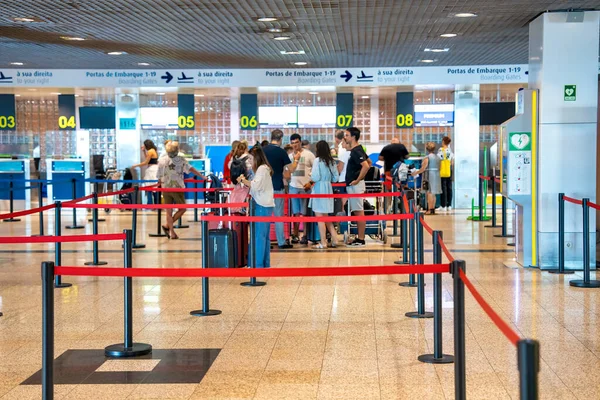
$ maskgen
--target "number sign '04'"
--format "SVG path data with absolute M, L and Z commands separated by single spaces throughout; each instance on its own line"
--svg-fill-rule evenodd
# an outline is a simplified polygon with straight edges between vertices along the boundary
M 0 130 L 16 130 L 16 117 L 15 96 L 11 94 L 0 94 Z
M 241 94 L 240 99 L 240 128 L 243 130 L 256 130 L 258 126 L 258 102 L 256 94 Z
M 58 122 L 58 126 L 60 130 L 76 130 L 76 120 L 75 115 L 76 111 L 75 100 L 75 95 L 58 95 L 58 107 L 59 113 Z

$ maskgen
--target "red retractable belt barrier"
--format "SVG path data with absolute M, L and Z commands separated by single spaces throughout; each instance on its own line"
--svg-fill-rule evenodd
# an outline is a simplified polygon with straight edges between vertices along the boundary
M 132 188 L 128 189 L 126 189 L 118 191 L 102 193 L 99 193 L 98 196 L 100 198 L 104 197 L 117 196 L 122 194 L 126 194 L 131 193 L 135 190 Z
M 286 199 L 291 198 L 300 198 L 304 199 L 319 198 L 352 198 L 385 197 L 398 197 L 403 194 L 399 192 L 380 192 L 378 193 L 356 193 L 352 194 L 348 193 L 344 194 L 275 194 L 273 198 L 282 198 Z
M 494 178 L 494 181 L 497 183 L 501 183 L 501 182 L 499 178 Z
M 30 237 L 26 236 L 18 237 L 0 237 L 0 244 L 15 244 L 17 243 L 22 244 L 45 243 L 66 243 L 81 242 L 102 241 L 125 240 L 125 234 L 121 233 L 116 233 L 114 234 L 82 235 L 52 236 L 44 236 Z
M 583 204 L 582 200 L 577 199 L 566 196 L 563 196 L 564 200 L 573 204 L 581 205 Z
M 590 202 L 588 202 L 588 204 L 590 207 L 595 209 L 596 210 L 600 210 L 600 206 L 597 204 Z
M 490 318 L 494 323 L 513 345 L 517 346 L 517 344 L 521 338 L 492 308 L 483 298 L 470 281 L 462 269 L 459 268 L 459 272 L 460 278 L 464 283 L 471 293 L 475 299 Z
M 455 260 L 451 253 L 446 246 L 446 245 L 442 239 L 443 238 L 439 238 L 438 240 L 441 248 L 442 248 L 442 250 L 446 256 L 447 259 L 451 262 L 455 261 Z
M 63 205 L 71 204 L 75 203 L 79 203 L 93 198 L 94 196 L 93 194 L 89 194 L 91 195 L 84 196 L 76 199 L 70 200 L 63 202 Z
M 484 175 L 479 175 L 479 178 L 484 180 L 489 181 L 490 179 L 490 177 L 482 176 Z
M 299 268 L 239 269 L 207 268 L 175 268 L 171 269 L 155 268 L 93 268 L 62 266 L 55 268 L 55 275 L 68 276 L 96 276 L 119 277 L 176 277 L 180 278 L 195 277 L 221 277 L 234 278 L 257 277 L 302 277 L 335 276 L 378 275 L 409 274 L 438 273 L 449 273 L 449 264 L 428 264 L 426 265 L 402 266 L 395 265 L 389 266 L 364 266 L 342 267 Z
M 134 209 L 205 209 L 234 208 L 243 208 L 248 207 L 248 203 L 240 203 L 196 204 L 88 204 L 71 203 L 67 204 L 63 204 L 64 208 L 84 208 L 95 209 L 93 208 L 102 209 Z
M 205 215 L 201 216 L 201 220 L 212 222 L 302 222 L 306 223 L 311 222 L 335 222 L 378 221 L 408 220 L 413 219 L 413 215 L 409 214 L 390 214 L 386 215 L 347 216 L 308 217 L 304 216 L 298 217 L 249 216 L 221 216 Z
M 433 235 L 433 229 L 426 223 L 424 218 L 422 217 L 420 217 L 420 221 L 424 229 L 431 235 Z
M 225 187 L 221 188 L 169 188 L 147 187 L 140 187 L 141 192 L 142 191 L 165 192 L 183 192 L 185 193 L 204 192 L 231 191 L 234 189 L 230 187 L 226 188 Z
M 55 204 L 50 204 L 45 206 L 33 209 L 20 211 L 11 213 L 9 214 L 1 214 L 0 216 L 0 220 L 9 219 L 33 214 L 45 211 L 52 209 L 56 207 Z

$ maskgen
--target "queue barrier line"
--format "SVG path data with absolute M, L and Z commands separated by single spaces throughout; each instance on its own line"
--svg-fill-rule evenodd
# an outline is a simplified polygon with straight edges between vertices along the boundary
M 50 204 L 45 206 L 36 208 L 34 209 L 24 210 L 7 214 L 0 214 L 0 220 L 15 218 L 17 217 L 30 215 L 33 214 L 45 211 L 50 210 L 56 207 L 56 205 L 54 204 Z
M 564 196 L 564 200 L 573 204 L 580 205 L 584 204 L 583 203 L 582 200 L 577 199 L 566 196 Z M 590 204 L 589 202 L 588 204 Z
M 600 206 L 599 205 L 592 202 L 588 202 L 588 206 L 596 210 L 600 210 Z
M 141 191 L 164 192 L 181 192 L 186 193 L 205 192 L 231 191 L 235 189 L 230 187 L 226 188 L 223 187 L 219 188 L 162 188 L 149 186 L 147 187 L 140 187 L 139 190 Z
M 158 183 L 158 180 L 118 180 L 100 179 L 88 178 L 83 180 L 84 182 L 93 183 L 112 183 L 110 184 L 121 183 L 141 184 L 152 183 Z
M 424 229 L 432 236 L 433 236 L 433 229 L 426 223 L 425 219 L 421 216 L 420 217 L 420 221 L 423 226 Z
M 9 188 L 11 187 L 2 188 L 0 191 L 6 191 L 11 192 L 9 191 L 15 192 L 13 191 L 28 190 L 37 189 L 37 186 L 27 186 L 23 187 L 15 187 Z
M 462 269 L 459 269 L 460 278 L 476 300 L 492 321 L 507 338 L 515 347 L 522 338 L 508 325 L 484 299 L 471 282 Z
M 117 196 L 122 194 L 126 194 L 134 192 L 134 189 L 132 188 L 128 189 L 127 189 L 111 192 L 101 193 L 97 194 L 98 198 L 108 197 L 113 196 Z
M 492 179 L 488 176 L 479 175 L 479 179 L 486 180 L 484 181 L 489 181 Z
M 101 241 L 110 241 L 125 240 L 125 234 L 121 233 L 114 233 L 112 234 L 84 235 L 52 236 L 40 236 L 34 237 L 26 236 L 0 237 L 0 244 L 17 244 L 52 243 L 73 243 L 78 242 Z
M 411 220 L 415 217 L 411 214 L 389 214 L 385 215 L 374 215 L 352 216 L 325 216 L 321 217 L 315 216 L 280 217 L 268 216 L 230 216 L 204 215 L 199 218 L 202 220 L 212 222 L 257 222 L 255 223 L 266 222 L 302 222 L 306 223 L 313 222 L 345 222 L 368 221 L 382 221 L 405 220 Z
M 142 277 L 151 278 L 174 277 L 180 278 L 205 277 L 239 278 L 254 277 L 308 277 L 331 276 L 386 275 L 424 273 L 449 273 L 450 269 L 449 264 L 423 264 L 425 265 L 401 266 L 397 265 L 387 266 L 363 266 L 341 267 L 295 268 L 264 268 L 247 269 L 243 268 L 235 269 L 211 268 L 174 268 L 170 269 L 156 268 L 114 268 L 106 267 L 89 269 L 84 267 L 61 266 L 55 267 L 55 274 L 63 276 L 86 276 L 109 277 Z
M 102 209 L 124 209 L 128 210 L 137 209 L 202 209 L 204 208 L 209 209 L 232 208 L 243 208 L 248 207 L 248 203 L 232 203 L 198 204 L 96 204 L 74 203 L 63 204 L 64 208 L 84 208 L 95 209 L 93 208 Z
M 63 202 L 63 206 L 66 204 L 80 203 L 94 198 L 94 194 L 90 194 L 90 195 L 85 196 L 71 200 L 70 200 Z
M 453 256 L 442 239 L 440 238 L 439 237 L 440 248 L 441 246 L 442 250 L 446 256 L 450 263 L 451 262 L 455 261 L 454 257 Z
M 379 192 L 377 193 L 357 193 L 349 194 L 351 193 L 341 194 L 287 194 L 275 194 L 274 197 L 276 199 L 280 198 L 285 199 L 292 199 L 296 198 L 301 199 L 324 198 L 340 198 L 344 199 L 351 198 L 369 198 L 392 197 L 398 197 L 403 194 L 400 192 Z

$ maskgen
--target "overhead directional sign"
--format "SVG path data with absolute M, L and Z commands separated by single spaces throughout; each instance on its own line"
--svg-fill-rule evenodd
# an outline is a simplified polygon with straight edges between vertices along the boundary
M 75 95 L 58 95 L 58 109 L 59 113 L 58 120 L 58 128 L 61 130 L 76 130 L 76 116 Z
M 166 75 L 161 76 L 161 79 L 165 80 L 166 85 L 167 84 L 171 82 L 173 78 L 173 77 L 168 71 L 164 74 Z
M 178 121 L 178 129 L 183 130 L 195 130 L 195 119 L 194 94 L 178 94 L 178 110 L 179 114 Z
M 240 128 L 244 130 L 256 130 L 258 126 L 258 105 L 257 94 L 240 94 Z
M 397 92 L 396 99 L 396 127 L 402 129 L 409 129 L 414 127 L 414 96 L 413 92 Z
M 0 94 L 0 130 L 16 130 L 16 117 L 15 96 L 11 94 Z
M 337 93 L 336 100 L 336 128 L 341 129 L 345 129 L 353 126 L 353 105 L 354 105 L 352 93 Z

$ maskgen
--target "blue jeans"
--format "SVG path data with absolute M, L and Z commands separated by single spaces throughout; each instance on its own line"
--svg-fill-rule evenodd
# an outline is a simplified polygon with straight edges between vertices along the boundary
M 256 260 L 255 268 L 270 268 L 270 241 L 269 237 L 270 231 L 270 222 L 261 223 L 254 223 L 256 245 L 250 243 L 252 251 L 255 251 L 255 262 Z M 269 217 L 273 215 L 274 207 L 263 207 L 254 202 L 254 216 L 265 216 Z
M 285 245 L 285 236 L 284 223 L 280 222 L 276 222 L 275 224 L 277 241 L 279 246 Z M 286 199 L 282 198 L 275 198 L 274 201 L 275 202 L 274 215 L 278 217 L 284 216 L 284 207 Z M 275 191 L 274 194 L 283 194 L 286 192 L 283 190 Z
M 147 204 L 154 204 L 156 199 L 156 193 L 154 192 L 148 191 L 147 194 Z

